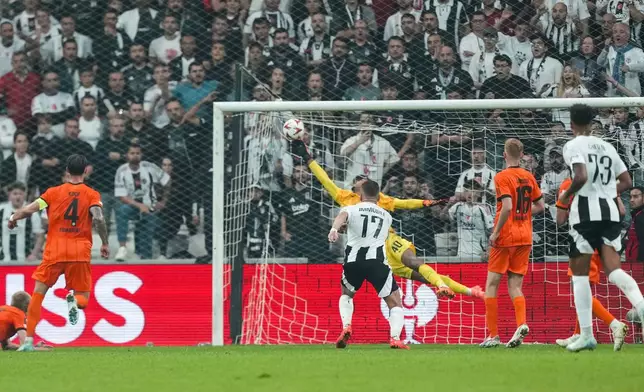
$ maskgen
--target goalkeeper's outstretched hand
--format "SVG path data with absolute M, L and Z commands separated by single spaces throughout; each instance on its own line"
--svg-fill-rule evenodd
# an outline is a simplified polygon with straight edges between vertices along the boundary
M 449 203 L 449 199 L 439 199 L 437 200 L 425 200 L 423 201 L 423 205 L 426 207 L 443 206 Z
M 455 297 L 455 292 L 454 294 L 453 290 L 446 286 L 441 286 L 443 287 L 438 287 L 436 290 L 437 297 L 440 298 L 446 298 L 450 299 Z
M 304 160 L 305 163 L 308 163 L 311 159 L 312 161 L 312 157 L 308 149 L 308 148 L 303 141 L 299 140 L 294 140 L 292 141 L 291 142 L 291 149 L 293 154 L 300 157 Z

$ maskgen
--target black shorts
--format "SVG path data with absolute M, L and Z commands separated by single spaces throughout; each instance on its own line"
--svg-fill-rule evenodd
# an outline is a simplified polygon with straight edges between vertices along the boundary
M 622 248 L 621 239 L 621 232 L 622 228 L 620 222 L 600 221 L 594 222 L 584 222 L 576 224 L 569 231 L 570 237 L 570 248 L 569 257 L 576 257 L 582 254 L 593 254 L 595 250 L 600 250 L 603 244 L 613 247 L 618 253 Z
M 388 265 L 380 261 L 374 260 L 364 260 L 366 261 L 348 262 L 343 265 L 342 285 L 347 289 L 353 293 L 357 292 L 366 279 L 374 288 L 380 298 L 386 297 L 398 290 L 398 286 Z

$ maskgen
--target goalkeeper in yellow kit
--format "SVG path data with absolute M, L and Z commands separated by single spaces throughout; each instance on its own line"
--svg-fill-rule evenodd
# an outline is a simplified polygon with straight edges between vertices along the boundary
M 414 280 L 437 287 L 437 296 L 442 297 L 454 297 L 454 292 L 483 299 L 485 294 L 479 286 L 469 288 L 453 280 L 447 276 L 440 275 L 422 260 L 416 256 L 416 251 L 413 243 L 401 237 L 391 230 L 386 242 L 387 259 L 394 275 L 404 278 Z M 355 182 L 352 191 L 339 188 L 329 177 L 325 171 L 311 156 L 304 142 L 297 140 L 291 142 L 293 154 L 302 157 L 307 164 L 313 174 L 329 194 L 341 207 L 360 203 L 360 187 L 364 179 Z M 441 201 L 413 199 L 399 199 L 388 196 L 381 193 L 378 205 L 386 210 L 391 211 L 398 209 L 416 209 L 434 206 L 442 203 Z M 351 326 L 346 324 L 336 346 L 345 346 L 351 334 Z M 344 295 L 340 299 L 340 308 L 345 307 L 353 308 L 352 299 Z

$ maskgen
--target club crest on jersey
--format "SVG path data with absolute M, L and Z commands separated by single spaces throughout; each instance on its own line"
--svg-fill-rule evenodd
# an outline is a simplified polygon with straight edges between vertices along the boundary
M 415 284 L 412 280 L 406 279 L 404 285 L 400 285 L 401 294 L 404 313 L 404 344 L 419 344 L 423 341 L 415 340 L 415 334 L 416 328 L 421 328 L 427 325 L 436 317 L 438 309 L 438 300 L 436 295 L 432 289 L 424 284 Z M 384 300 L 381 300 L 381 312 L 387 320 L 389 316 L 389 310 Z

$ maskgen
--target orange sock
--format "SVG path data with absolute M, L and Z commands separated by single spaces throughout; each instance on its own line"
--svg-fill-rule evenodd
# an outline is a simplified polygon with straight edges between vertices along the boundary
M 602 320 L 609 327 L 611 323 L 615 318 L 602 304 L 602 303 L 593 296 L 592 305 L 592 311 L 594 316 Z
M 575 329 L 574 333 L 575 335 L 579 335 L 580 333 L 580 327 L 578 319 L 576 319 Z
M 31 300 L 29 304 L 27 315 L 27 337 L 34 337 L 36 327 L 39 322 L 41 318 L 41 313 L 42 303 L 44 299 L 44 295 L 35 291 L 32 295 Z
M 485 297 L 486 320 L 486 324 L 489 331 L 489 336 L 493 337 L 498 336 L 498 327 L 497 323 L 498 319 L 498 305 L 497 298 L 491 298 Z
M 520 325 L 526 324 L 526 304 L 524 295 L 522 296 L 513 298 L 513 302 L 515 310 L 515 314 L 517 326 L 522 326 Z
M 88 299 L 85 296 L 76 294 L 78 295 L 76 295 L 74 296 L 77 302 L 77 305 L 79 309 L 83 309 L 87 307 L 88 303 Z

